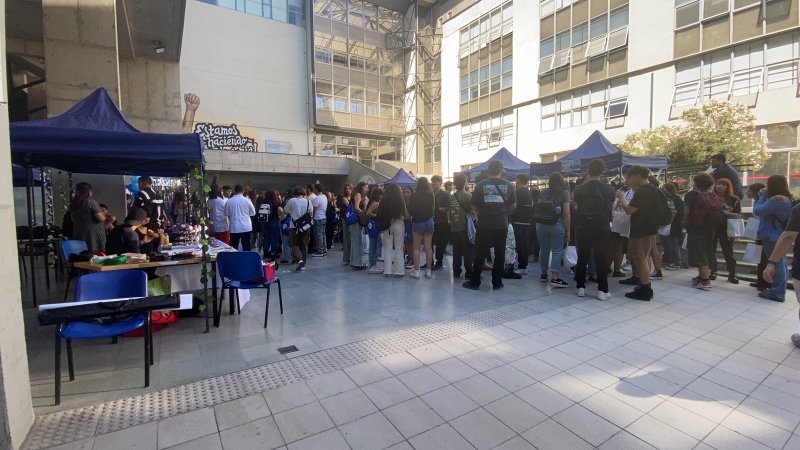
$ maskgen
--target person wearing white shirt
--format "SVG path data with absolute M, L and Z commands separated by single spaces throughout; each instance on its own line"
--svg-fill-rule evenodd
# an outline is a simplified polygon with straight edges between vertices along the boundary
M 222 195 L 218 186 L 214 185 L 209 194 L 207 205 L 212 222 L 213 236 L 220 241 L 229 244 L 230 240 L 230 226 L 224 210 L 227 199 Z
M 317 251 L 311 255 L 317 257 L 327 256 L 326 227 L 327 219 L 326 215 L 328 204 L 328 200 L 325 194 L 323 193 L 321 184 L 319 182 L 313 187 L 316 194 L 315 198 L 310 199 L 315 211 L 313 215 L 314 221 L 314 236 L 317 248 Z
M 314 210 L 312 203 L 306 197 L 306 190 L 301 186 L 297 186 L 293 191 L 294 197 L 287 201 L 284 210 L 292 218 L 289 222 L 290 231 L 289 238 L 289 242 L 291 246 L 293 259 L 297 261 L 296 271 L 304 271 L 308 254 L 308 247 L 310 240 L 310 229 L 303 231 L 296 227 L 295 222 L 306 214 L 313 216 Z
M 242 247 L 243 251 L 251 251 L 250 233 L 252 232 L 252 224 L 251 217 L 256 213 L 255 208 L 251 200 L 243 195 L 244 191 L 243 186 L 237 184 L 234 188 L 234 195 L 225 203 L 224 210 L 224 215 L 228 218 L 230 225 L 230 244 L 234 249 L 238 249 L 240 242 Z

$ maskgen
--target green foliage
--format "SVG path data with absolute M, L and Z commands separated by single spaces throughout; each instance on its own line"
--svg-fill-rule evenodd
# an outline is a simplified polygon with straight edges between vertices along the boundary
M 753 164 L 757 170 L 770 158 L 766 150 L 766 141 L 757 131 L 754 125 L 755 117 L 746 106 L 725 101 L 711 101 L 685 111 L 681 115 L 682 122 L 675 125 L 664 125 L 651 129 L 645 129 L 627 136 L 621 147 L 624 151 L 637 155 L 667 156 L 671 164 L 703 163 L 708 161 L 713 154 L 726 153 L 728 161 L 738 164 Z

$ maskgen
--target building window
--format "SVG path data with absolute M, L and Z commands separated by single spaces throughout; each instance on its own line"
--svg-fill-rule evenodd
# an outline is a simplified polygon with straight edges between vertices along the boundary
M 794 32 L 775 36 L 762 40 L 736 46 L 732 49 L 719 51 L 676 64 L 676 77 L 672 103 L 673 107 L 689 107 L 694 106 L 705 100 L 718 99 L 727 100 L 735 96 L 746 95 L 768 90 L 794 86 L 798 83 L 798 65 L 800 61 L 800 33 Z
M 459 53 L 462 58 L 478 50 L 493 41 L 512 32 L 513 16 L 513 3 L 509 1 L 502 5 L 485 14 L 460 30 L 460 49 Z
M 460 78 L 460 105 L 506 88 L 512 86 L 513 54 L 493 63 L 485 65 Z
M 561 94 L 542 101 L 541 106 L 541 128 L 543 132 L 579 126 L 627 115 L 628 85 L 626 80 L 613 80 L 608 83 L 600 83 L 584 88 Z
M 488 115 L 463 123 L 461 127 L 462 137 L 462 148 L 476 147 L 480 150 L 485 150 L 491 147 L 499 146 L 501 141 L 513 140 L 514 136 L 514 116 L 513 111 L 505 111 Z
M 210 4 L 237 11 L 303 27 L 304 27 L 304 17 L 303 0 L 284 0 L 198 0 L 204 3 Z

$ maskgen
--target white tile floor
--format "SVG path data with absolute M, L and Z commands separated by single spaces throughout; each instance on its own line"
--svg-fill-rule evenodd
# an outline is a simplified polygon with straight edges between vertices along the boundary
M 687 288 L 689 272 L 669 273 L 667 279 L 655 283 L 656 297 L 651 303 L 624 300 L 619 286 L 612 285 L 614 299 L 601 303 L 588 297 L 577 303 L 572 290 L 549 291 L 533 277 L 506 282 L 507 290 L 495 293 L 483 289 L 475 299 L 441 272 L 432 280 L 386 280 L 363 273 L 347 273 L 333 281 L 332 290 L 345 294 L 347 283 L 366 280 L 370 287 L 383 288 L 371 312 L 408 303 L 421 324 L 459 315 L 461 301 L 493 310 L 518 302 L 533 307 L 542 302 L 562 299 L 565 305 L 477 331 L 427 343 L 407 351 L 346 367 L 280 387 L 171 417 L 68 443 L 60 448 L 210 448 L 426 449 L 503 448 L 513 449 L 742 448 L 800 449 L 800 351 L 789 343 L 791 333 L 800 331 L 795 299 L 779 304 L 756 299 L 751 288 L 720 284 L 708 293 Z M 353 314 L 343 297 L 335 310 L 316 304 L 308 307 L 336 315 Z M 353 324 L 344 327 L 352 342 L 362 337 Z M 409 285 L 417 297 L 432 295 L 425 305 L 408 295 Z M 425 316 L 426 306 L 440 312 Z M 397 308 L 395 317 L 410 317 Z M 313 280 L 307 272 L 296 279 Z M 352 300 L 366 306 L 367 300 Z

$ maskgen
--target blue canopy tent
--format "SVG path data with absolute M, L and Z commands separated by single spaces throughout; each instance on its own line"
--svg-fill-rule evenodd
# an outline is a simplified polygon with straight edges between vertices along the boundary
M 12 162 L 25 168 L 28 191 L 28 227 L 32 230 L 32 207 L 33 167 L 53 167 L 67 172 L 96 173 L 112 175 L 145 174 L 157 176 L 178 176 L 186 174 L 192 167 L 199 167 L 202 171 L 203 145 L 200 136 L 196 134 L 172 134 L 142 133 L 131 125 L 103 88 L 99 88 L 61 115 L 36 121 L 10 123 L 10 138 Z M 32 295 L 33 301 L 36 306 L 35 273 L 33 259 L 31 257 Z M 31 237 L 30 246 L 34 245 Z
M 394 177 L 379 184 L 382 186 L 389 184 L 396 184 L 402 187 L 415 187 L 417 184 L 417 179 L 407 173 L 404 169 L 400 168 Z
M 463 172 L 467 177 L 469 182 L 475 182 L 478 176 L 482 173 L 487 172 L 490 162 L 496 160 L 502 162 L 504 168 L 502 177 L 507 180 L 514 181 L 517 175 L 522 174 L 528 175 L 531 169 L 529 164 L 516 157 L 504 147 L 499 150 L 491 157 L 486 161 L 478 166 Z
M 580 146 L 567 155 L 551 163 L 530 163 L 530 171 L 532 178 L 545 178 L 554 172 L 560 172 L 567 177 L 575 177 L 583 175 L 586 171 L 590 161 L 594 159 L 602 159 L 606 164 L 609 175 L 620 173 L 635 165 L 646 167 L 654 171 L 662 170 L 668 167 L 667 157 L 633 156 L 624 152 L 610 142 L 598 131 L 594 131 Z
M 113 102 L 104 88 L 100 88 L 62 114 L 48 119 L 10 124 L 10 137 L 13 162 L 24 167 L 52 167 L 69 172 L 98 173 L 113 175 L 138 174 L 143 173 L 156 176 L 182 176 L 203 160 L 203 148 L 200 136 L 196 134 L 174 134 L 142 133 L 132 126 Z

